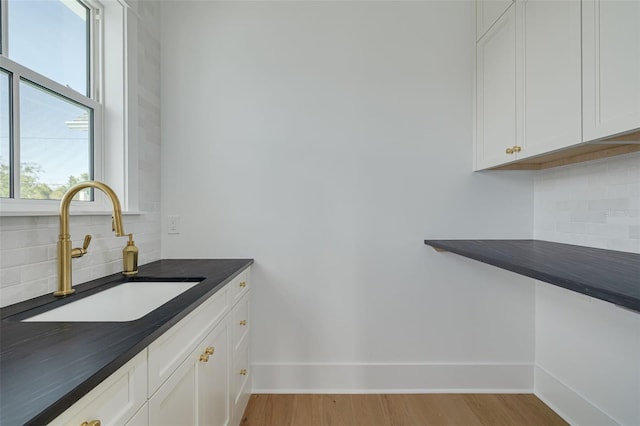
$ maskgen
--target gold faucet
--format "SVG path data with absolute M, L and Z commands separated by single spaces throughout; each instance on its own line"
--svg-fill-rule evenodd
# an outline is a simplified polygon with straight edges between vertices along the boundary
M 87 181 L 76 185 L 70 188 L 64 195 L 61 200 L 60 207 L 60 229 L 57 247 L 58 263 L 57 267 L 58 277 L 58 290 L 53 293 L 56 296 L 66 296 L 74 293 L 76 291 L 72 287 L 71 271 L 71 258 L 81 257 L 87 253 L 87 249 L 91 239 L 91 235 L 85 236 L 84 244 L 82 248 L 72 248 L 69 230 L 69 211 L 71 202 L 73 198 L 79 191 L 89 188 L 94 188 L 99 189 L 107 195 L 111 202 L 113 207 L 112 224 L 112 230 L 115 231 L 116 236 L 125 236 L 122 224 L 121 208 L 119 200 L 116 194 L 110 187 L 103 183 L 96 181 Z

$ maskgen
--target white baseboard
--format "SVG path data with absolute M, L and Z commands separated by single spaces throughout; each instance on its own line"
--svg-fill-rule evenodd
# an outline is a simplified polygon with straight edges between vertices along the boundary
M 252 367 L 253 383 L 252 393 L 472 393 L 486 393 L 490 392 L 511 393 L 533 393 L 533 365 L 524 363 L 504 364 L 449 364 L 427 363 L 391 364 L 325 363 L 321 364 L 307 363 L 253 363 Z
M 563 383 L 539 366 L 535 366 L 534 371 L 534 394 L 552 409 L 566 421 L 572 425 L 591 426 L 616 426 L 620 424 L 595 405 L 580 395 L 580 394 Z

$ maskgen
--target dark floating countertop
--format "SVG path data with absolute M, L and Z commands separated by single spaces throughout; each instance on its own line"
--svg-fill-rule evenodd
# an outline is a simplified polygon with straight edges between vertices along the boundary
M 594 248 L 537 240 L 426 240 L 423 242 L 439 251 L 447 251 L 504 269 L 602 300 L 610 302 L 640 313 L 640 254 Z
M 65 304 L 123 282 L 122 274 L 115 274 L 76 286 L 76 294 L 59 299 L 49 294 L 0 309 L 0 425 L 47 424 L 127 362 L 157 338 L 253 263 L 251 259 L 183 259 L 177 260 L 161 260 L 139 267 L 139 276 L 124 281 L 158 280 L 185 281 L 197 280 L 202 282 L 139 319 L 126 322 L 19 322 L 23 318 Z

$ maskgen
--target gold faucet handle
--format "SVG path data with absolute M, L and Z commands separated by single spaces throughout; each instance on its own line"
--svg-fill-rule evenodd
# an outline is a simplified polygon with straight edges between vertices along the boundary
M 71 257 L 74 258 L 81 257 L 87 253 L 88 249 L 92 236 L 89 234 L 85 235 L 85 236 L 82 248 L 73 248 L 71 252 Z

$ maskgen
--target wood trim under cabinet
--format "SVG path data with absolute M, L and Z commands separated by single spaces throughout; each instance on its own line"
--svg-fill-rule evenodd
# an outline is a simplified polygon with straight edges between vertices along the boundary
M 538 156 L 491 168 L 488 170 L 539 170 L 562 166 L 604 158 L 626 154 L 640 151 L 640 131 L 616 137 L 596 143 L 581 144 L 562 150 Z

